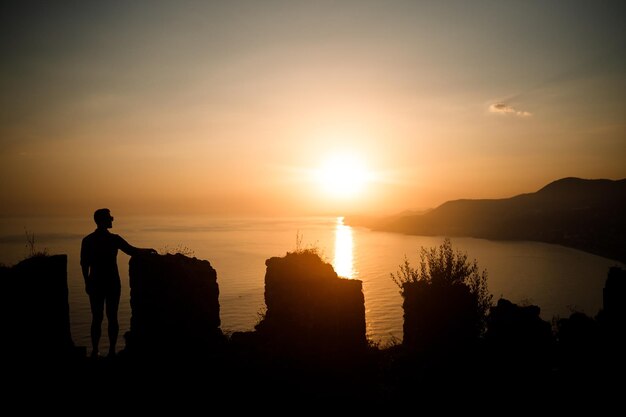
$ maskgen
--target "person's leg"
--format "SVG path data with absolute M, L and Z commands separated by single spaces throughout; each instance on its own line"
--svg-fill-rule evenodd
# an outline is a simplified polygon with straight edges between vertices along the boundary
M 103 295 L 93 290 L 89 297 L 92 315 L 91 330 L 92 356 L 97 356 L 99 351 L 99 342 L 101 335 L 101 327 L 103 319 L 104 313 L 104 299 Z
M 107 297 L 106 304 L 106 310 L 108 325 L 108 335 L 110 344 L 109 349 L 109 356 L 114 356 L 116 351 L 116 345 L 119 331 L 118 316 L 118 310 L 120 298 L 120 289 L 118 288 L 110 293 Z

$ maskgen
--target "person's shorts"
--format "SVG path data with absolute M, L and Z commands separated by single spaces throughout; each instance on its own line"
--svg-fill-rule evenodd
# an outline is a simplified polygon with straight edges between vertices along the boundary
M 96 300 L 119 300 L 121 293 L 121 283 L 116 281 L 111 282 L 95 281 L 92 285 L 91 291 L 89 295 Z

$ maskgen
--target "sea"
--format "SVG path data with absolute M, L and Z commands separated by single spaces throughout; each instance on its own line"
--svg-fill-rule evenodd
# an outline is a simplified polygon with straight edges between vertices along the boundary
M 428 248 L 442 244 L 444 236 L 414 236 L 376 231 L 347 225 L 342 217 L 240 218 L 193 217 L 116 217 L 111 232 L 119 234 L 134 246 L 155 249 L 162 253 L 182 252 L 190 256 L 209 261 L 216 270 L 219 289 L 221 328 L 225 333 L 253 330 L 265 311 L 264 292 L 265 260 L 299 249 L 316 248 L 326 262 L 330 263 L 341 277 L 362 280 L 365 303 L 367 336 L 373 342 L 385 345 L 401 342 L 403 320 L 402 297 L 391 276 L 406 259 L 414 266 L 418 265 L 420 247 Z M 625 267 L 622 263 L 562 246 L 526 241 L 499 241 L 452 237 L 453 249 L 466 253 L 470 261 L 476 259 L 480 270 L 487 270 L 489 290 L 495 303 L 501 297 L 523 305 L 539 305 L 543 320 L 552 321 L 578 311 L 594 316 L 602 306 L 602 292 L 609 268 L 613 266 Z M 27 257 L 32 250 L 68 256 L 68 286 L 72 337 L 76 345 L 89 347 L 90 310 L 79 263 L 81 239 L 96 228 L 90 216 L 83 218 L 0 218 L 0 263 L 10 266 Z M 122 281 L 122 293 L 119 311 L 120 333 L 118 349 L 124 348 L 123 334 L 129 329 L 131 315 L 128 278 L 128 256 L 120 251 L 117 258 Z M 108 348 L 105 319 L 100 349 L 104 351 Z

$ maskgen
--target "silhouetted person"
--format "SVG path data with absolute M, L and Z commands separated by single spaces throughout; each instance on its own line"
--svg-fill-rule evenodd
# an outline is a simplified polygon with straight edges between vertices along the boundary
M 119 249 L 132 257 L 141 253 L 156 254 L 156 250 L 138 248 L 131 245 L 118 235 L 110 233 L 108 229 L 112 228 L 113 218 L 109 209 L 103 208 L 94 211 L 94 220 L 97 225 L 97 229 L 82 240 L 80 262 L 85 283 L 86 292 L 89 296 L 92 315 L 91 331 L 92 351 L 92 356 L 98 356 L 99 350 L 98 346 L 101 335 L 101 327 L 105 306 L 108 323 L 108 335 L 110 343 L 109 356 L 114 356 L 119 330 L 118 317 L 118 310 L 121 291 L 121 283 L 117 265 L 117 254 Z

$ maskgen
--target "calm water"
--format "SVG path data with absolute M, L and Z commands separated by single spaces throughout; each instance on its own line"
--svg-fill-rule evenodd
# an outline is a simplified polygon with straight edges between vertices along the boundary
M 239 219 L 191 218 L 157 218 L 141 219 L 119 217 L 115 220 L 112 232 L 120 234 L 137 247 L 152 247 L 160 251 L 179 248 L 193 251 L 193 256 L 208 260 L 217 271 L 220 294 L 222 329 L 226 331 L 251 330 L 264 308 L 263 290 L 266 259 L 295 249 L 299 236 L 302 247 L 314 246 L 320 248 L 326 260 L 332 263 L 339 275 L 362 280 L 366 307 L 367 332 L 370 339 L 383 342 L 402 339 L 402 301 L 397 288 L 390 278 L 406 255 L 413 265 L 417 265 L 419 248 L 439 245 L 444 238 L 399 235 L 346 226 L 337 218 Z M 495 300 L 501 296 L 516 302 L 540 305 L 543 318 L 549 320 L 555 315 L 566 316 L 574 309 L 593 315 L 601 308 L 603 287 L 609 267 L 620 264 L 614 261 L 560 246 L 529 242 L 507 242 L 455 237 L 452 241 L 455 248 L 467 253 L 470 259 L 476 258 L 481 269 L 487 269 L 489 288 Z M 0 219 L 0 262 L 11 265 L 27 256 L 25 228 L 35 233 L 36 249 L 47 249 L 50 254 L 68 254 L 68 278 L 72 334 L 76 345 L 89 346 L 89 307 L 79 266 L 80 240 L 95 228 L 90 218 L 80 219 L 55 218 L 49 219 L 24 218 L 20 219 Z M 130 312 L 128 278 L 128 256 L 120 252 L 118 260 L 122 281 L 122 299 L 120 305 L 121 335 L 129 328 Z M 106 336 L 100 349 L 106 349 Z

